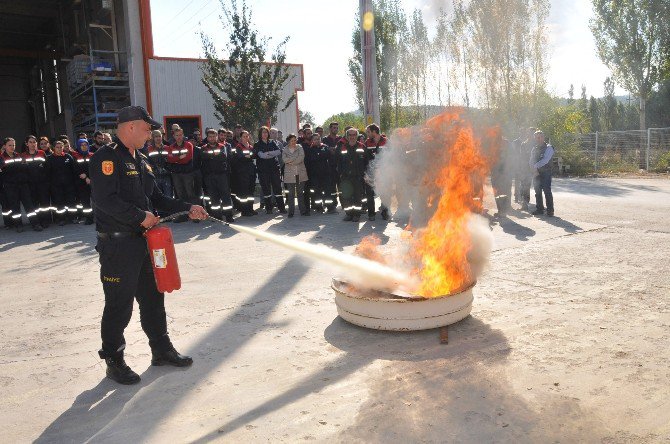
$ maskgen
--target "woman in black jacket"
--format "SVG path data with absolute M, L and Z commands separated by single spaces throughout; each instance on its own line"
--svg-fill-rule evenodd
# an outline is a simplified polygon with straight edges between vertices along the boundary
M 26 139 L 25 144 L 27 149 L 23 156 L 25 160 L 28 173 L 28 183 L 30 191 L 31 199 L 41 225 L 46 228 L 50 225 L 52 217 L 51 212 L 48 177 L 45 166 L 47 155 L 44 150 L 38 149 L 38 142 L 35 136 L 30 135 Z
M 75 168 L 76 162 L 72 156 L 64 151 L 64 143 L 58 139 L 54 144 L 53 149 L 53 154 L 47 157 L 46 166 L 47 173 L 49 180 L 52 204 L 55 209 L 56 218 L 61 226 L 65 225 L 77 211 L 75 203 L 76 199 L 75 182 L 76 172 Z
M 280 213 L 285 214 L 286 212 L 281 184 L 279 159 L 282 151 L 274 141 L 270 139 L 269 127 L 264 126 L 260 128 L 258 135 L 258 141 L 254 145 L 254 154 L 257 158 L 257 167 L 263 195 L 263 200 L 267 214 L 272 214 L 273 205 L 272 200 L 273 196 Z
M 16 143 L 14 138 L 5 138 L 3 141 L 3 151 L 0 157 L 1 161 L 0 165 L 3 175 L 3 187 L 6 195 L 13 224 L 16 226 L 17 232 L 23 232 L 21 206 L 22 204 L 27 214 L 28 219 L 35 231 L 42 231 L 42 226 L 40 225 L 30 197 L 30 191 L 28 183 L 28 172 L 25 160 L 20 154 L 16 153 Z

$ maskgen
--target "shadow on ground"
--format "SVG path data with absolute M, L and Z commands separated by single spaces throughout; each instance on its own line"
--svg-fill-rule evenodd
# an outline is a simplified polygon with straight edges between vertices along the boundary
M 659 188 L 645 185 L 631 184 L 623 182 L 596 178 L 589 179 L 583 178 L 578 179 L 556 179 L 552 184 L 552 191 L 559 192 L 598 196 L 609 197 L 624 196 L 635 191 L 660 192 Z

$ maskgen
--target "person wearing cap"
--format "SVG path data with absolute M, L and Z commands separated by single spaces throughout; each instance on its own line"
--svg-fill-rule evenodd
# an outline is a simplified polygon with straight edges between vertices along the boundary
M 531 152 L 530 165 L 534 175 L 534 185 L 536 201 L 536 210 L 531 214 L 536 215 L 541 215 L 545 213 L 545 208 L 542 195 L 543 191 L 546 201 L 546 215 L 550 217 L 554 216 L 554 209 L 553 194 L 551 189 L 552 173 L 552 165 L 551 160 L 554 153 L 554 148 L 550 145 L 546 143 L 544 134 L 540 129 L 534 133 L 535 142 L 535 146 Z
M 118 134 L 113 143 L 104 147 L 94 154 L 90 162 L 92 198 L 98 241 L 96 247 L 101 265 L 100 276 L 105 296 L 105 304 L 102 316 L 101 327 L 102 347 L 98 354 L 107 363 L 106 376 L 120 384 L 135 384 L 141 379 L 124 361 L 124 351 L 126 344 L 123 333 L 131 318 L 134 298 L 138 301 L 142 328 L 149 339 L 152 355 L 151 365 L 169 365 L 184 367 L 192 364 L 192 358 L 177 353 L 168 335 L 164 297 L 157 289 L 146 241 L 142 234 L 160 221 L 154 213 L 154 209 L 170 212 L 188 211 L 189 218 L 203 220 L 209 217 L 203 207 L 164 196 L 157 187 L 153 172 L 147 158 L 138 151 L 150 137 L 152 129 L 158 129 L 161 125 L 152 119 L 141 106 L 129 106 L 118 111 Z

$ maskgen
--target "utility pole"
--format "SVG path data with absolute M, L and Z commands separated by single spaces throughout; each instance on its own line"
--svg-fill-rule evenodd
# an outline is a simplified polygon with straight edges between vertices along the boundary
M 372 4 L 372 0 L 359 0 L 360 9 L 361 37 L 361 46 L 363 73 L 363 91 L 364 119 L 366 126 L 373 123 L 380 124 L 380 117 L 379 94 L 376 61 L 376 52 L 374 26 L 374 14 Z

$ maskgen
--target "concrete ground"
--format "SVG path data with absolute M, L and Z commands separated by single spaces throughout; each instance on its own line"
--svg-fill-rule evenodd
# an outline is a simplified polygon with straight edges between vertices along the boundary
M 372 331 L 350 325 L 338 317 L 329 284 L 334 272 L 325 266 L 307 263 L 284 250 L 216 225 L 187 223 L 171 226 L 175 234 L 184 288 L 166 297 L 171 336 L 179 351 L 193 355 L 196 363 L 187 370 L 150 366 L 150 352 L 136 313 L 127 331 L 127 362 L 143 377 L 140 385 L 122 387 L 104 378 L 104 368 L 96 353 L 99 346 L 99 322 L 103 301 L 93 228 L 83 226 L 53 227 L 41 233 L 0 231 L 0 328 L 1 442 L 285 442 L 308 440 L 335 442 L 596 442 L 613 443 L 670 442 L 670 276 L 667 256 L 670 234 L 670 179 L 555 179 L 556 219 L 535 218 L 519 212 L 493 228 L 496 244 L 490 269 L 477 283 L 472 315 L 449 328 L 449 345 L 440 345 L 437 331 L 399 333 Z M 285 219 L 260 215 L 242 223 L 349 251 L 365 234 L 378 233 L 386 243 L 397 239 L 401 229 L 393 222 L 343 223 L 339 214 Z

